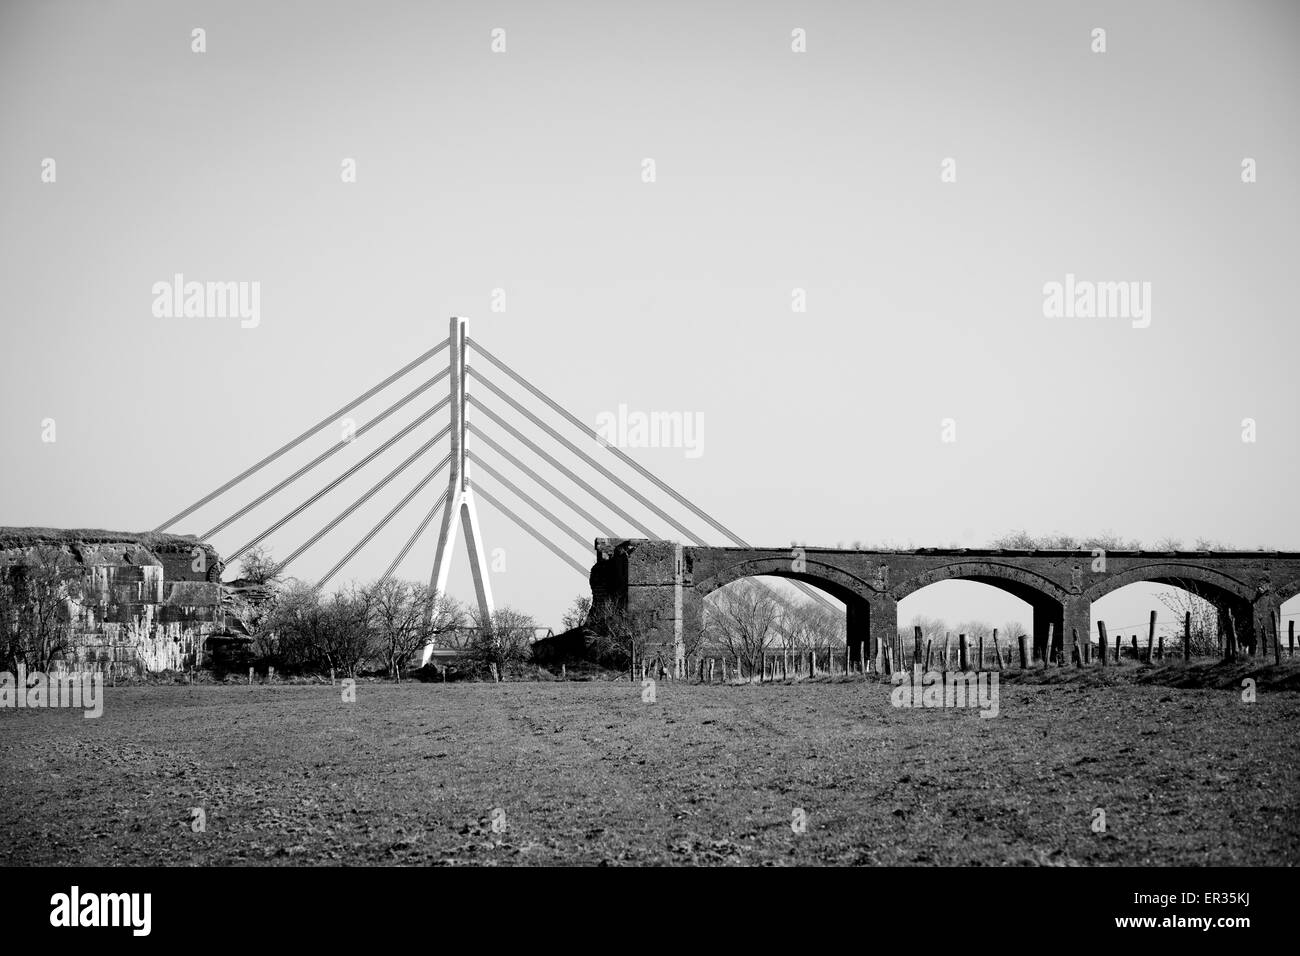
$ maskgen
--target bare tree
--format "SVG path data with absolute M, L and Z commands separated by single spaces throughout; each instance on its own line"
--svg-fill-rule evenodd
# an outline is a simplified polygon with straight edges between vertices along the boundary
M 777 632 L 776 627 L 782 608 L 771 589 L 750 581 L 738 581 L 714 591 L 705 602 L 705 625 L 711 637 L 725 647 L 729 655 L 738 659 L 750 674 L 757 673 L 763 654 L 770 647 Z
M 278 564 L 271 556 L 270 551 L 258 545 L 245 553 L 240 560 L 242 580 L 254 585 L 275 586 L 282 582 Z
M 625 667 L 633 660 L 643 660 L 645 651 L 646 637 L 650 630 L 649 621 L 637 616 L 615 602 L 606 600 L 594 605 L 588 622 L 597 636 L 597 659 L 608 666 Z
M 587 623 L 592 607 L 592 600 L 590 596 L 581 593 L 575 599 L 572 605 L 563 615 L 561 621 L 561 631 L 569 631 L 582 626 Z
M 300 664 L 333 670 L 347 676 L 355 676 L 361 666 L 375 656 L 376 645 L 370 619 L 370 600 L 365 591 L 354 587 L 338 591 L 328 597 L 322 597 L 315 589 L 303 584 L 295 584 L 284 592 L 277 603 L 276 626 L 279 633 L 279 655 L 288 665 Z
M 1219 612 L 1217 607 L 1209 601 L 1181 588 L 1171 588 L 1156 594 L 1157 599 L 1176 616 L 1176 622 L 1167 634 L 1178 641 L 1183 639 L 1185 615 L 1191 614 L 1191 652 L 1196 655 L 1217 655 L 1219 651 Z
M 364 593 L 374 640 L 385 661 L 390 678 L 400 679 L 401 666 L 415 653 L 431 642 L 440 632 L 462 624 L 463 612 L 456 600 L 437 593 L 434 588 L 414 582 L 387 579 L 377 581 L 366 587 Z
M 536 625 L 532 616 L 508 607 L 503 607 L 495 610 L 489 620 L 485 620 L 480 611 L 472 611 L 472 618 L 478 630 L 469 647 L 471 658 L 483 665 L 495 665 L 498 679 L 504 677 L 507 667 L 520 664 L 527 660 L 531 652 L 531 645 Z
M 7 579 L 0 583 L 0 590 L 6 592 L 0 603 L 0 621 L 3 625 L 2 647 L 8 666 L 15 667 L 20 664 L 32 670 L 46 671 L 53 660 L 66 656 L 71 646 L 72 622 L 72 603 L 81 600 L 87 592 L 84 570 L 61 548 L 40 546 L 31 550 L 9 569 Z
M 371 624 L 371 611 L 370 598 L 363 588 L 350 587 L 335 592 L 325 603 L 327 627 L 324 632 L 327 641 L 319 648 L 323 663 L 349 677 L 355 676 L 360 667 L 375 656 L 377 647 Z

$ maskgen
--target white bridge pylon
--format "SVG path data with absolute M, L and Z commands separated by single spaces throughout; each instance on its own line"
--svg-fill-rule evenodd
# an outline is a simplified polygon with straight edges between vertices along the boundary
M 453 316 L 450 321 L 450 364 L 451 454 L 449 484 L 435 555 L 431 584 L 439 595 L 445 594 L 452 555 L 455 549 L 458 525 L 463 525 L 466 545 L 477 598 L 481 627 L 490 625 L 494 611 L 485 553 L 483 546 L 466 455 L 465 402 L 465 360 L 467 318 Z M 427 664 L 435 647 L 430 642 L 423 650 L 422 665 Z

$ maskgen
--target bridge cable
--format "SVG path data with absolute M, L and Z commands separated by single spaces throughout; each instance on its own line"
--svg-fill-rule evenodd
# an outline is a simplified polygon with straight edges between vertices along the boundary
M 363 548 L 405 507 L 435 478 L 450 461 L 451 457 L 449 453 L 443 460 L 422 479 L 351 549 L 343 557 L 330 571 L 317 582 L 314 589 L 318 591 Z
M 336 411 L 251 467 L 154 529 L 158 534 L 165 530 L 257 472 L 338 419 L 338 418 L 370 398 L 448 346 L 450 338 L 444 340 Z
M 599 501 L 638 531 L 654 541 L 663 540 L 647 528 L 542 449 L 472 396 L 467 396 L 466 401 L 480 410 L 499 426 L 505 429 L 516 439 Z M 478 429 L 473 428 L 474 434 L 482 434 Z
M 691 543 L 702 545 L 704 542 L 652 502 L 610 471 L 601 465 L 558 432 L 480 374 L 474 373 L 467 367 L 467 374 L 473 374 L 474 379 L 483 384 L 498 397 L 506 402 L 570 451 L 607 479 L 615 483 L 619 488 L 676 530 L 690 539 Z
M 234 561 L 278 530 L 383 453 L 438 412 L 441 408 L 450 402 L 449 397 L 428 410 L 340 475 L 317 491 L 308 498 L 227 557 L 227 563 Z M 439 439 L 450 433 L 450 426 L 446 426 L 438 435 Z
M 599 530 L 605 536 L 611 538 L 619 537 L 614 531 L 565 495 L 558 489 L 543 478 L 482 431 L 474 430 L 475 435 L 507 461 L 522 472 L 527 473 L 532 480 L 570 508 Z M 467 423 L 466 430 L 473 430 L 471 425 Z
M 602 441 L 595 431 L 508 366 L 471 337 L 467 336 L 466 343 L 517 383 L 574 426 L 594 439 L 652 483 L 737 545 L 748 548 L 753 547 L 621 450 L 614 446 Z M 819 591 L 802 582 L 793 581 L 794 586 L 807 596 L 829 609 L 838 610 L 832 601 Z M 683 530 L 696 544 L 704 544 L 701 540 Z M 682 528 L 670 520 L 670 524 L 677 528 Z M 486 381 L 480 376 L 476 376 L 481 381 Z
M 314 469 L 327 459 L 351 443 L 340 441 L 332 445 L 310 462 L 263 494 L 216 525 L 201 536 L 200 541 L 208 539 L 268 500 L 296 480 Z M 446 369 L 415 389 L 353 433 L 351 441 L 355 441 L 450 373 Z M 450 397 L 444 399 L 415 424 L 420 423 L 450 403 Z M 409 433 L 412 426 L 408 426 L 399 436 Z M 382 447 L 386 448 L 392 445 L 391 440 Z M 234 561 L 235 555 L 226 559 Z M 373 460 L 373 455 L 365 460 Z
M 590 579 L 590 570 L 582 565 L 565 552 L 556 546 L 548 539 L 480 486 L 475 484 L 475 493 L 529 534 L 572 567 L 585 579 Z
M 502 484 L 517 497 L 529 504 L 534 510 L 545 516 L 554 524 L 569 535 L 585 551 L 592 546 L 592 542 L 585 538 L 562 520 L 529 496 L 507 478 L 498 472 L 472 452 L 468 452 L 467 457 L 496 481 Z
M 598 433 L 548 396 L 484 348 L 477 340 L 467 337 L 467 344 L 575 427 L 591 437 L 639 473 L 730 540 L 735 544 L 744 547 L 753 547 L 736 535 L 620 449 L 601 440 Z
M 285 567 L 300 556 L 340 523 L 366 502 L 419 458 L 429 451 L 449 430 L 449 428 L 424 444 L 344 510 L 276 567 L 276 573 L 282 572 Z
M 405 559 L 418 539 L 432 522 L 442 508 L 449 494 L 449 490 L 445 490 L 408 538 L 406 542 L 380 579 L 381 582 L 389 580 L 400 565 Z

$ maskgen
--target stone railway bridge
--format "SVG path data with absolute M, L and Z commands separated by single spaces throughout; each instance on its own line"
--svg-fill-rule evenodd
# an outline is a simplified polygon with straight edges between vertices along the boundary
M 1230 614 L 1241 646 L 1253 647 L 1283 603 L 1300 592 L 1300 552 L 1196 552 L 921 549 L 905 551 L 870 551 L 804 548 L 767 549 L 687 546 L 665 541 L 597 538 L 597 560 L 590 573 L 594 605 L 621 608 L 647 632 L 647 644 L 665 646 L 681 657 L 685 642 L 703 626 L 703 599 L 714 590 L 742 578 L 766 575 L 802 581 L 842 601 L 846 606 L 848 642 L 853 659 L 876 654 L 881 641 L 892 642 L 897 632 L 897 602 L 924 587 L 947 579 L 987 583 L 1026 601 L 1033 608 L 1033 644 L 1040 655 L 1052 624 L 1056 648 L 1069 646 L 1074 628 L 1086 653 L 1091 633 L 1091 604 L 1111 591 L 1138 582 L 1179 586 L 1217 606 L 1222 627 Z

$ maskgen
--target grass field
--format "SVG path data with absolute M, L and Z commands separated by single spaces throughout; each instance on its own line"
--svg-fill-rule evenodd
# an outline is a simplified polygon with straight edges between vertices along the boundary
M 0 710 L 0 862 L 7 864 L 810 864 L 1295 864 L 1300 862 L 1300 692 L 1261 690 L 1256 704 L 1243 704 L 1239 690 L 1122 685 L 1003 683 L 999 717 L 981 720 L 977 711 L 895 709 L 886 684 L 856 680 L 753 686 L 660 685 L 653 705 L 628 681 L 480 684 L 360 683 L 354 704 L 330 686 L 184 685 L 108 688 L 103 717 L 87 720 L 77 711 Z M 506 829 L 495 834 L 489 819 L 495 807 L 504 810 Z M 791 829 L 795 807 L 807 812 L 806 832 Z M 204 833 L 190 827 L 195 806 L 206 814 Z M 1095 808 L 1105 810 L 1105 833 L 1092 832 Z

